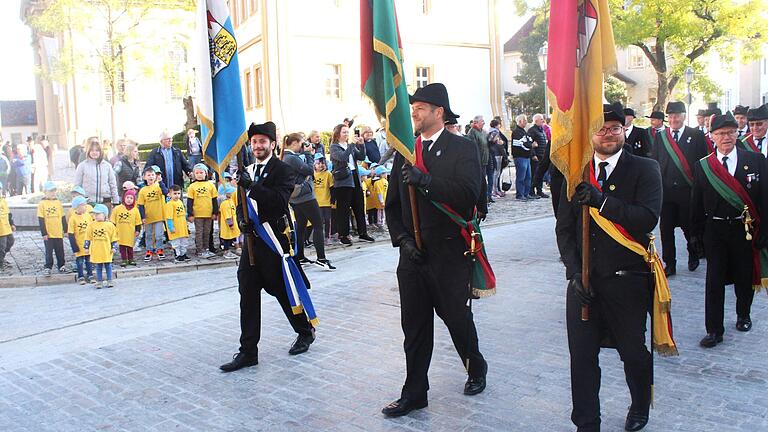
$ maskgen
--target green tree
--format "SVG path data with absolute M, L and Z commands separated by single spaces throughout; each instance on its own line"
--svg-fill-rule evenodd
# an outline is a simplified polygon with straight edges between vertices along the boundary
M 764 0 L 735 1 L 731 0 L 609 0 L 615 40 L 619 47 L 635 46 L 641 49 L 657 73 L 657 100 L 654 110 L 659 110 L 665 106 L 683 75 L 684 71 L 690 64 L 696 73 L 691 89 L 704 93 L 706 99 L 718 93 L 718 86 L 707 77 L 704 56 L 714 51 L 726 65 L 736 60 L 734 47 L 741 46 L 739 61 L 746 62 L 760 57 L 762 48 L 766 41 L 765 29 L 768 24 L 763 13 L 768 5 Z
M 548 8 L 548 4 L 537 10 L 536 17 L 533 28 L 530 34 L 520 41 L 521 51 L 522 69 L 515 79 L 518 83 L 527 85 L 530 89 L 519 94 L 505 97 L 510 114 L 514 115 L 521 114 L 527 114 L 544 113 L 545 109 L 544 104 L 545 97 L 544 84 L 545 74 L 541 69 L 539 64 L 538 55 L 540 49 L 547 39 L 548 27 L 548 20 L 546 12 Z
M 40 12 L 28 20 L 30 25 L 37 33 L 62 37 L 63 45 L 60 58 L 46 70 L 39 71 L 44 78 L 63 83 L 74 78 L 76 72 L 96 72 L 102 76 L 108 91 L 110 110 L 112 143 L 115 143 L 115 109 L 117 104 L 125 101 L 126 62 L 130 63 L 138 78 L 158 73 L 167 74 L 170 66 L 166 60 L 167 56 L 157 54 L 174 42 L 144 22 L 153 9 L 171 9 L 192 12 L 195 7 L 195 0 L 50 0 Z M 180 16 L 172 20 L 190 19 L 190 15 Z
M 620 80 L 610 75 L 605 81 L 604 94 L 605 99 L 610 103 L 617 102 L 617 101 L 622 103 L 622 105 L 626 105 L 627 99 L 627 91 L 626 84 Z

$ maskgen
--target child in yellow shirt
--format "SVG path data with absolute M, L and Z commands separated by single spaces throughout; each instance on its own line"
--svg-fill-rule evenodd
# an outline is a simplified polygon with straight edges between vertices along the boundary
M 89 255 L 86 251 L 84 244 L 85 244 L 88 227 L 93 221 L 92 215 L 87 212 L 88 205 L 85 197 L 81 196 L 76 196 L 71 202 L 72 212 L 68 221 L 68 237 L 71 248 L 76 260 L 77 281 L 82 285 L 91 282 L 93 275 L 93 270 Z
M 132 189 L 128 189 L 124 193 L 122 204 L 114 208 L 110 220 L 116 226 L 118 247 L 121 258 L 121 267 L 125 267 L 129 265 L 136 266 L 134 258 L 134 243 L 140 232 L 142 225 L 141 216 L 136 205 L 136 191 Z
M 101 204 L 96 204 L 92 212 L 94 220 L 88 227 L 84 244 L 85 252 L 90 254 L 91 262 L 96 265 L 96 276 L 97 280 L 96 285 L 97 289 L 114 286 L 112 280 L 112 264 L 113 256 L 117 251 L 117 236 L 115 224 L 107 220 L 109 211 L 105 205 Z M 107 281 L 103 280 L 103 272 L 106 271 Z
M 5 261 L 5 257 L 14 243 L 14 237 L 13 232 L 17 229 L 13 221 L 13 216 L 10 212 L 9 207 L 5 199 L 5 191 L 2 183 L 0 183 L 0 270 L 5 270 L 8 266 Z
M 213 183 L 207 180 L 208 168 L 203 163 L 199 163 L 194 166 L 193 171 L 195 181 L 190 184 L 187 190 L 187 203 L 188 219 L 190 223 L 194 223 L 195 229 L 195 244 L 196 250 L 201 257 L 208 259 L 216 255 L 209 250 L 210 246 L 214 218 L 218 216 L 218 209 L 217 190 Z
M 146 242 L 146 253 L 143 261 L 149 262 L 154 253 L 161 260 L 165 258 L 163 249 L 164 221 L 164 211 L 165 197 L 167 191 L 162 184 L 157 182 L 157 175 L 153 167 L 149 166 L 144 168 L 143 172 L 145 185 L 138 193 L 137 203 L 144 227 Z
M 385 223 L 385 210 L 386 195 L 388 188 L 388 181 L 387 176 L 389 171 L 384 166 L 378 166 L 376 169 L 376 175 L 380 178 L 375 182 L 373 194 L 376 198 L 375 207 L 378 213 L 377 218 L 377 225 L 380 229 Z
M 314 189 L 316 198 L 323 220 L 325 242 L 326 246 L 331 244 L 331 232 L 335 224 L 332 224 L 332 193 L 334 184 L 332 174 L 327 168 L 325 160 L 322 154 L 318 153 L 315 156 L 314 170 Z
M 170 199 L 165 205 L 164 212 L 169 241 L 175 253 L 175 258 L 176 262 L 183 262 L 190 259 L 187 255 L 187 246 L 188 238 L 190 234 L 186 218 L 187 211 L 181 198 L 181 189 L 179 185 L 172 185 L 169 194 Z
M 63 240 L 63 236 L 67 229 L 67 223 L 62 204 L 58 199 L 56 195 L 57 187 L 55 183 L 51 181 L 47 181 L 43 186 L 44 192 L 44 197 L 38 205 L 37 214 L 39 225 L 44 242 L 45 250 L 45 264 L 43 272 L 44 276 L 50 276 L 53 265 L 53 255 L 55 251 L 57 267 L 59 273 L 69 273 L 69 271 L 65 266 Z
M 74 186 L 70 193 L 72 200 L 79 196 L 85 198 L 87 203 L 87 196 L 85 190 L 80 186 Z M 75 210 L 73 205 L 69 210 L 67 214 L 67 221 L 71 218 Z M 91 205 L 86 203 L 86 209 L 85 213 L 90 214 L 93 208 Z
M 236 218 L 236 206 L 234 200 L 235 188 L 228 184 L 222 186 L 226 199 L 220 204 L 219 221 L 220 239 L 224 252 L 223 258 L 233 259 L 237 257 L 230 249 L 235 247 L 240 233 Z

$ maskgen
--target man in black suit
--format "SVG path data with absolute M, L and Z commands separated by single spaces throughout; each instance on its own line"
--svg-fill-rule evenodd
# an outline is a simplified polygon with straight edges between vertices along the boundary
M 653 111 L 649 116 L 645 116 L 650 120 L 650 127 L 646 129 L 647 134 L 646 138 L 652 147 L 655 142 L 656 136 L 659 132 L 663 132 L 665 129 L 664 121 L 665 123 L 665 114 L 660 111 Z M 651 153 L 654 151 L 651 147 Z
M 633 125 L 635 114 L 634 110 L 630 108 L 624 108 L 625 122 L 625 143 L 624 148 L 636 155 L 645 157 L 649 157 L 651 152 L 651 148 L 648 131 L 647 133 L 645 129 Z
M 749 239 L 745 232 L 746 217 L 753 219 L 768 217 L 768 187 L 763 186 L 763 180 L 768 174 L 765 157 L 761 154 L 735 148 L 738 124 L 730 113 L 714 116 L 710 128 L 717 150 L 696 165 L 695 178 L 692 197 L 692 226 L 694 234 L 703 238 L 707 259 L 705 298 L 705 322 L 707 334 L 700 342 L 701 347 L 711 348 L 722 342 L 724 331 L 724 288 L 726 284 L 734 283 L 737 318 L 736 329 L 743 332 L 749 331 L 752 326 L 750 311 L 754 294 L 753 285 L 753 253 L 768 246 L 768 236 L 765 225 L 751 227 Z M 731 191 L 746 192 L 753 204 L 746 214 L 741 204 L 738 209 L 735 204 L 729 202 L 713 185 L 712 176 L 716 176 L 719 170 L 719 178 L 736 180 Z
M 467 139 L 452 134 L 444 130 L 444 119 L 458 116 L 451 112 L 446 88 L 441 83 L 434 83 L 417 90 L 410 100 L 412 107 L 412 117 L 416 132 L 421 135 L 425 170 L 417 168 L 408 163 L 401 154 L 397 154 L 393 166 L 385 207 L 387 223 L 393 246 L 399 247 L 400 256 L 397 272 L 401 305 L 401 315 L 407 370 L 406 379 L 399 399 L 386 406 L 382 411 L 386 416 L 397 417 L 427 406 L 428 379 L 427 375 L 433 348 L 434 312 L 442 319 L 449 331 L 455 347 L 469 375 L 464 387 L 464 395 L 476 395 L 485 389 L 487 364 L 479 350 L 477 333 L 468 301 L 470 296 L 470 259 L 464 255 L 467 246 L 460 234 L 460 228 L 429 201 L 435 201 L 448 205 L 462 217 L 469 221 L 482 189 L 482 174 L 478 151 Z M 417 200 L 420 227 L 423 249 L 416 247 L 409 195 L 409 184 L 418 187 Z
M 748 116 L 749 106 L 736 105 L 733 111 L 733 115 L 737 123 L 737 128 L 738 138 L 741 139 L 747 136 L 750 132 L 750 128 L 748 124 Z
M 659 162 L 663 183 L 663 203 L 661 212 L 660 229 L 662 248 L 662 257 L 665 263 L 665 273 L 669 276 L 676 274 L 675 227 L 681 227 L 687 242 L 689 272 L 697 269 L 702 253 L 701 239 L 691 236 L 690 228 L 690 199 L 694 164 L 708 153 L 704 135 L 698 130 L 685 125 L 686 111 L 684 102 L 669 102 L 666 112 L 669 118 L 669 127 L 662 134 L 657 132 L 651 156 Z
M 655 160 L 636 156 L 624 149 L 624 116 L 620 104 L 604 105 L 604 125 L 592 138 L 594 153 L 592 165 L 598 187 L 585 181 L 579 184 L 572 200 L 568 201 L 566 188 L 562 192 L 556 225 L 558 247 L 566 268 L 566 277 L 569 281 L 566 297 L 566 316 L 571 366 L 571 385 L 573 404 L 571 419 L 581 432 L 600 431 L 600 409 L 599 405 L 600 371 L 598 356 L 603 338 L 610 334 L 624 364 L 625 375 L 632 399 L 625 425 L 627 431 L 641 430 L 647 422 L 651 396 L 652 361 L 650 353 L 644 343 L 646 323 L 652 295 L 652 277 L 644 258 L 617 242 L 598 226 L 594 220 L 590 220 L 589 288 L 585 289 L 581 281 L 582 245 L 582 205 L 593 207 L 607 220 L 621 225 L 638 243 L 647 244 L 647 236 L 657 224 L 661 208 L 662 186 L 658 164 Z M 581 305 L 589 305 L 589 321 L 581 321 Z
M 254 251 L 244 246 L 237 273 L 240 297 L 241 322 L 240 350 L 233 357 L 232 361 L 219 367 L 222 371 L 227 372 L 258 364 L 258 345 L 261 327 L 261 289 L 276 298 L 293 329 L 298 335 L 289 351 L 291 355 L 306 352 L 314 339 L 314 330 L 305 313 L 294 314 L 287 294 L 282 271 L 282 258 L 269 248 L 265 241 L 256 234 L 252 226 L 244 223 L 242 208 L 239 204 L 237 208 L 238 222 L 243 232 L 256 237 L 253 242 Z M 252 123 L 248 131 L 249 141 L 255 161 L 241 172 L 238 185 L 246 189 L 248 198 L 256 201 L 260 220 L 268 223 L 284 251 L 289 250 L 289 240 L 283 233 L 288 225 L 288 200 L 294 189 L 296 175 L 292 168 L 273 155 L 276 144 L 276 126 L 271 122 L 257 125 Z M 249 256 L 251 252 L 257 257 L 255 265 L 251 266 Z

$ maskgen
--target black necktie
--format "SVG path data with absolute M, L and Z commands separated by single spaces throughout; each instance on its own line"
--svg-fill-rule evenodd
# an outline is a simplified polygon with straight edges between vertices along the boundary
M 607 178 L 606 168 L 609 164 L 608 162 L 604 161 L 599 163 L 599 171 L 597 179 L 598 184 L 602 187 Z
M 422 159 L 424 159 L 429 152 L 430 147 L 434 141 L 430 140 L 425 140 L 423 141 L 422 142 Z
M 678 130 L 673 130 L 673 138 L 677 144 L 678 141 L 679 133 L 679 131 Z
M 724 167 L 727 172 L 728 170 L 728 163 L 727 165 L 728 156 L 724 156 L 722 160 L 723 167 Z
M 264 165 L 262 164 L 257 164 L 255 172 L 255 178 L 259 178 L 263 169 Z
M 755 140 L 755 144 L 758 149 L 762 151 L 762 142 L 763 138 L 758 138 L 756 139 Z

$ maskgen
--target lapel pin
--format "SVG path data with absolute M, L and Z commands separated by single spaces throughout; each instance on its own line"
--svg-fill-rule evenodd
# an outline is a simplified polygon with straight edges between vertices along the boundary
M 441 152 L 443 151 L 439 150 L 436 152 L 436 156 L 438 157 L 441 156 Z
M 748 166 L 746 165 L 745 164 L 743 168 L 745 171 L 748 170 Z
M 616 186 L 612 184 L 609 186 L 609 190 L 612 191 L 614 191 L 616 188 Z

